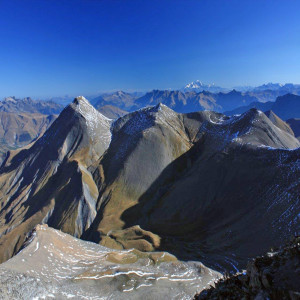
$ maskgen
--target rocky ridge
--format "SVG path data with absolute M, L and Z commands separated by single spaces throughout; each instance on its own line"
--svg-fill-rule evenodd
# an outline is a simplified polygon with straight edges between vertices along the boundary
M 254 260 L 248 263 L 247 268 L 243 273 L 238 273 L 232 276 L 228 275 L 218 281 L 215 286 L 205 290 L 198 294 L 194 298 L 195 300 L 222 299 L 300 299 L 300 237 L 294 239 L 283 247 L 278 249 L 273 249 L 265 255 L 254 259 Z

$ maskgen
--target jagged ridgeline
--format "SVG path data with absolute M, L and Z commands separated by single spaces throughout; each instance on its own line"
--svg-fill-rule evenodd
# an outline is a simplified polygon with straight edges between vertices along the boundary
M 299 199 L 300 157 L 299 142 L 293 135 L 288 126 L 277 127 L 281 122 L 276 118 L 270 118 L 254 108 L 239 116 L 228 117 L 222 114 L 206 111 L 194 113 L 178 114 L 166 106 L 160 104 L 130 113 L 113 122 L 94 109 L 85 98 L 79 97 L 66 107 L 45 133 L 31 148 L 10 154 L 3 163 L 0 170 L 0 244 L 1 262 L 10 258 L 20 249 L 29 232 L 38 224 L 45 223 L 68 234 L 113 248 L 122 249 L 135 248 L 142 251 L 167 250 L 181 259 L 197 259 L 219 270 L 243 267 L 249 257 L 262 253 L 272 246 L 276 246 L 299 230 L 300 218 L 298 214 L 300 206 Z

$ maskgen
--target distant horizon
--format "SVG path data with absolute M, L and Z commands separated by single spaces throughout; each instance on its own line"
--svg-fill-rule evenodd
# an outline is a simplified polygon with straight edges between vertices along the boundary
M 230 87 L 246 85 L 257 86 L 264 82 L 300 82 L 300 2 L 291 0 L 275 0 L 271 3 L 266 0 L 209 0 L 156 0 L 146 1 L 133 0 L 129 1 L 119 0 L 55 0 L 49 1 L 27 0 L 3 0 L 0 4 L 0 55 L 1 59 L 0 74 L 0 96 L 13 95 L 20 97 L 28 95 L 36 98 L 47 98 L 62 95 L 94 94 L 117 90 L 136 91 L 148 91 L 154 89 L 179 89 L 185 84 L 198 78 L 207 83 L 212 82 L 219 86 Z
M 66 93 L 59 95 L 46 96 L 26 95 L 8 95 L 0 96 L 0 102 L 6 98 L 10 97 L 14 97 L 17 99 L 23 99 L 28 97 L 37 100 L 46 100 L 44 101 L 50 100 L 54 98 L 74 98 L 78 96 L 93 97 L 97 97 L 106 94 L 112 94 L 118 92 L 123 92 L 131 94 L 132 93 L 145 93 L 150 92 L 155 90 L 166 91 L 178 91 L 182 90 L 188 84 L 198 81 L 202 82 L 205 85 L 213 85 L 217 87 L 223 88 L 227 90 L 226 93 L 234 90 L 242 92 L 239 88 L 255 88 L 260 87 L 264 85 L 273 84 L 288 85 L 286 84 L 300 85 L 300 83 L 288 82 L 284 83 L 280 82 L 265 82 L 256 86 L 244 85 L 235 86 L 229 87 L 223 86 L 213 83 L 208 83 L 197 79 L 182 86 L 183 87 L 173 89 L 169 88 L 161 88 L 163 89 L 154 88 L 142 90 L 126 89 L 118 89 L 103 91 L 84 93 L 86 94 L 80 93 L 76 94 Z

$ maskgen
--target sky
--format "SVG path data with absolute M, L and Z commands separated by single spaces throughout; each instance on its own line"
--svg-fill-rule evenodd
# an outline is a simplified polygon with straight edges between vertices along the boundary
M 28 96 L 39 98 L 66 95 L 93 94 L 115 90 L 142 91 L 157 89 L 178 89 L 190 82 L 198 79 L 205 83 L 213 83 L 225 87 L 244 85 L 254 86 L 269 82 L 300 83 L 300 1 L 296 0 L 114 0 L 0 0 L 0 97 L 11 96 L 23 97 Z

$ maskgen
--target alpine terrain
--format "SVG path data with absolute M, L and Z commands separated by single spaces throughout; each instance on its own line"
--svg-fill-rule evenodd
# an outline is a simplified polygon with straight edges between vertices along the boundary
M 82 95 L 67 106 L 42 136 L 29 147 L 8 153 L 0 168 L 0 261 L 4 263 L 1 267 L 0 291 L 6 298 L 10 289 L 19 298 L 19 292 L 24 293 L 25 297 L 33 297 L 37 294 L 56 297 L 91 297 L 98 294 L 117 297 L 119 291 L 132 291 L 131 297 L 165 297 L 167 288 L 174 298 L 190 297 L 220 277 L 219 272 L 234 272 L 245 268 L 249 258 L 261 255 L 271 247 L 278 246 L 299 230 L 300 143 L 289 126 L 272 112 L 264 113 L 253 108 L 240 115 L 231 117 L 211 111 L 179 113 L 160 103 L 137 110 L 113 120 L 102 115 Z M 141 286 L 149 286 L 145 295 Z

